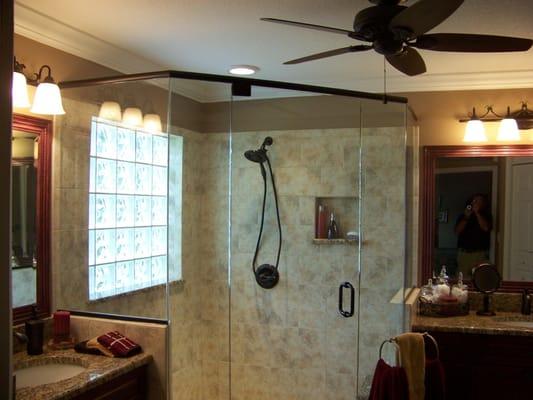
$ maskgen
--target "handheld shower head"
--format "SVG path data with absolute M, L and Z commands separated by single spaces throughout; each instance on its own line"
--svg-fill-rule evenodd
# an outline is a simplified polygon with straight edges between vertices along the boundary
M 261 146 L 258 150 L 249 150 L 244 153 L 245 157 L 250 161 L 262 164 L 263 163 L 267 160 L 267 151 L 266 146 L 269 146 L 273 144 L 273 139 L 270 137 L 266 137 L 263 142 Z
M 262 164 L 266 161 L 266 149 L 260 148 L 262 149 L 254 150 L 249 150 L 244 153 L 245 157 L 250 161 Z

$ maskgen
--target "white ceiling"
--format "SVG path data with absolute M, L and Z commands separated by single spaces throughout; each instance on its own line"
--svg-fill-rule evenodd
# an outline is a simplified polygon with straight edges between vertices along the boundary
M 253 64 L 261 68 L 256 78 L 279 80 L 376 92 L 383 90 L 383 58 L 375 53 L 349 54 L 313 62 L 289 66 L 282 65 L 284 60 L 358 43 L 341 35 L 302 29 L 259 21 L 259 17 L 274 17 L 350 29 L 356 12 L 371 5 L 367 0 L 111 0 L 74 1 L 70 0 L 17 0 L 15 11 L 15 31 L 20 34 L 124 72 L 139 72 L 158 69 L 171 69 L 222 74 L 233 64 Z M 419 77 L 406 77 L 392 68 L 388 69 L 390 91 L 418 91 L 526 87 L 533 87 L 533 50 L 523 53 L 501 54 L 459 54 L 422 51 L 429 72 Z M 533 38 L 533 9 L 531 0 L 466 0 L 456 13 L 432 31 L 497 34 Z

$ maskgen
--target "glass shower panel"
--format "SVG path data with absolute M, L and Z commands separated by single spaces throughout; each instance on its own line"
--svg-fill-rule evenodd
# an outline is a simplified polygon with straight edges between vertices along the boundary
M 170 353 L 170 398 L 176 400 L 195 400 L 200 399 L 229 400 L 229 278 L 228 274 L 229 212 L 229 166 L 231 85 L 172 78 L 171 83 L 169 127 L 170 138 L 169 143 L 169 253 L 174 256 L 169 261 L 169 275 L 177 274 L 180 282 L 171 282 L 169 287 Z
M 312 399 L 353 400 L 356 396 L 357 364 L 357 321 L 359 230 L 360 100 L 349 97 L 319 95 L 302 92 L 252 87 L 252 97 L 234 97 L 232 105 L 231 202 L 231 318 L 231 399 Z M 279 239 L 275 197 L 269 171 L 270 161 L 276 184 L 283 241 L 278 266 L 277 259 Z M 332 212 L 336 220 L 338 232 L 334 240 L 327 240 L 327 225 Z M 267 187 L 263 229 L 257 258 L 256 246 L 263 217 L 264 173 Z M 267 287 L 275 282 L 273 266 L 278 268 L 279 281 L 272 289 L 265 289 L 257 283 L 253 268 Z M 339 290 L 342 285 L 344 315 L 339 314 Z M 319 230 L 317 224 L 319 206 L 323 210 Z M 348 232 L 354 240 L 346 240 Z
M 127 316 L 167 319 L 167 298 L 166 293 L 168 248 L 167 243 L 167 176 L 169 168 L 168 152 L 169 138 L 167 134 L 169 79 L 165 78 L 109 84 L 100 84 L 62 90 L 65 115 L 56 117 L 54 136 L 54 155 L 53 160 L 54 184 L 52 238 L 52 257 L 54 308 L 115 314 Z M 128 106 L 138 108 L 141 114 L 139 120 L 122 120 L 122 114 Z M 161 126 L 144 124 L 143 117 L 147 114 L 156 114 L 162 122 Z M 101 104 L 112 101 L 118 104 L 110 108 Z
M 406 225 L 408 204 L 406 187 L 407 171 L 407 154 L 406 105 L 395 103 L 384 104 L 378 101 L 364 101 L 362 105 L 361 142 L 362 169 L 361 214 L 362 245 L 361 256 L 359 334 L 359 398 L 363 399 L 368 397 L 374 369 L 378 360 L 380 343 L 405 331 L 405 316 L 404 303 L 406 279 L 406 250 L 407 236 Z M 387 351 L 394 350 L 393 346 L 385 346 L 384 357 L 389 363 L 395 364 L 395 356 Z

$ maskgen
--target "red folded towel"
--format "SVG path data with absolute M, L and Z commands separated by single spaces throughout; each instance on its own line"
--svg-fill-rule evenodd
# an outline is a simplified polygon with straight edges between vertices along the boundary
M 142 350 L 140 346 L 117 331 L 112 331 L 98 337 L 97 341 L 111 352 L 117 357 L 128 357 L 140 353 Z

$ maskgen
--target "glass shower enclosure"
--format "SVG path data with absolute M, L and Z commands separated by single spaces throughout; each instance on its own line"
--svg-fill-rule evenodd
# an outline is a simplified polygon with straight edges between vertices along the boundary
M 281 399 L 350 400 L 367 397 L 381 341 L 405 331 L 405 294 L 411 284 L 412 256 L 408 250 L 414 225 L 410 211 L 415 203 L 416 132 L 404 98 L 389 97 L 386 102 L 375 94 L 268 81 L 171 71 L 62 83 L 67 114 L 58 121 L 56 140 L 57 170 L 63 173 L 74 165 L 84 178 L 73 182 L 82 208 L 76 225 L 59 229 L 65 240 L 76 240 L 77 254 L 57 251 L 56 269 L 69 262 L 54 281 L 55 307 L 160 320 L 169 325 L 165 379 L 161 383 L 160 398 L 180 400 Z M 126 108 L 140 108 L 145 114 L 157 114 L 162 122 L 161 127 L 126 121 Z M 104 101 L 120 103 L 123 119 L 99 112 Z M 59 216 L 68 226 L 69 215 Z

